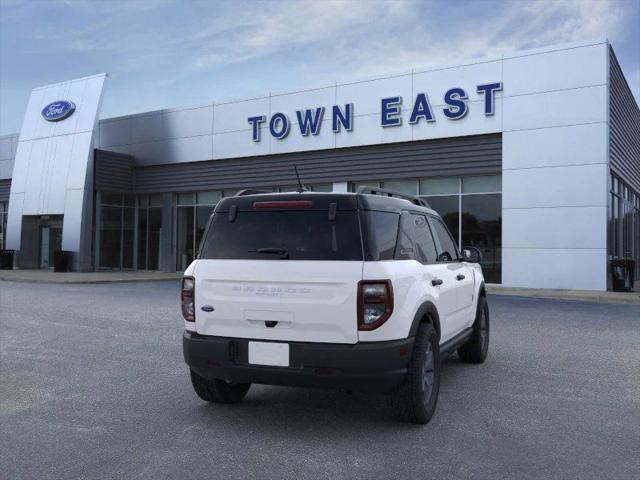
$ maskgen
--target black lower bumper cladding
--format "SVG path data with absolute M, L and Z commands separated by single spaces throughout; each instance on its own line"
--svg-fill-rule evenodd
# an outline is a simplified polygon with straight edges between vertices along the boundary
M 277 367 L 248 364 L 248 344 L 250 340 L 224 337 L 204 336 L 186 330 L 183 337 L 183 346 L 184 358 L 189 367 L 202 377 L 210 379 L 215 378 L 244 383 L 330 388 L 369 392 L 386 392 L 399 385 L 404 378 L 413 347 L 414 338 L 380 342 L 365 342 L 354 344 L 341 344 L 289 342 L 289 367 Z

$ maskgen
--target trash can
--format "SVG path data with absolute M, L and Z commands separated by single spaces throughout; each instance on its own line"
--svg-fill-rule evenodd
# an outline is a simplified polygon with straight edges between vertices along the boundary
M 72 252 L 68 251 L 58 250 L 54 252 L 54 272 L 66 272 L 70 271 L 71 264 Z
M 610 261 L 610 265 L 612 277 L 612 283 L 613 291 L 620 292 L 628 292 L 633 290 L 635 278 L 635 263 L 634 259 L 615 259 Z
M 0 269 L 5 270 L 9 270 L 13 269 L 13 263 L 15 250 L 10 250 L 4 249 L 0 251 Z

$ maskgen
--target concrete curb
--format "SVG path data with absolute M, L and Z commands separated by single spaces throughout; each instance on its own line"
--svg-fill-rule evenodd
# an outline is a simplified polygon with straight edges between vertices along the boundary
M 598 303 L 615 303 L 640 305 L 640 293 L 636 292 L 606 292 L 584 291 L 534 289 L 493 286 L 489 285 L 487 288 L 488 293 L 494 295 L 512 296 L 533 298 L 565 300 L 582 301 Z
M 180 277 L 172 278 L 160 278 L 138 279 L 125 279 L 103 280 L 42 280 L 38 279 L 12 278 L 0 277 L 0 281 L 18 283 L 47 284 L 73 285 L 92 284 L 102 284 L 125 283 L 163 282 L 172 281 L 176 281 L 180 279 Z
M 0 272 L 0 281 L 24 283 L 67 284 L 95 284 L 128 283 L 167 281 L 174 281 L 178 280 L 182 277 L 182 273 L 148 272 L 56 272 L 46 270 L 5 270 Z

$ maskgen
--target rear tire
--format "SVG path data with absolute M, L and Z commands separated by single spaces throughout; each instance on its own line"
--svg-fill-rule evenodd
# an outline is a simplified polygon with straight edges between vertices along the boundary
M 422 324 L 418 330 L 415 340 L 411 358 L 404 381 L 399 387 L 387 396 L 389 404 L 399 420 L 417 424 L 427 424 L 435 412 L 438 397 L 440 378 L 440 356 L 438 335 L 431 324 Z
M 237 403 L 243 400 L 247 393 L 251 385 L 250 383 L 233 383 L 218 379 L 214 379 L 210 380 L 200 376 L 192 370 L 190 370 L 190 375 L 193 388 L 197 395 L 203 400 L 214 403 Z
M 474 322 L 472 335 L 463 345 L 459 347 L 457 351 L 460 358 L 463 362 L 479 364 L 483 363 L 486 359 L 488 354 L 489 338 L 489 310 L 485 296 L 479 297 L 476 318 Z

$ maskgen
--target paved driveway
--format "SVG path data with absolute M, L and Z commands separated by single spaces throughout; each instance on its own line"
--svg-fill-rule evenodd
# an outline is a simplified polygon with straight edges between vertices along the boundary
M 200 401 L 192 391 L 181 355 L 181 327 L 176 282 L 99 285 L 49 285 L 0 282 L 1 362 L 0 383 L 0 477 L 10 479 L 113 479 L 296 478 L 481 478 L 590 478 L 599 479 L 640 478 L 640 306 L 491 296 L 493 330 L 489 361 L 481 366 L 462 365 L 454 355 L 444 365 L 439 407 L 430 425 L 418 426 L 396 423 L 387 410 L 383 397 L 338 392 L 253 386 L 244 403 L 236 406 L 211 406 Z

